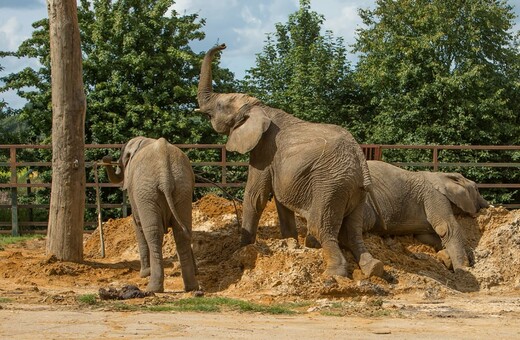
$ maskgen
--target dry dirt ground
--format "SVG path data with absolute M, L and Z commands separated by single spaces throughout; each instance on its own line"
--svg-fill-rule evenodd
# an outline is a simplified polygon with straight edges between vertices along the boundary
M 300 313 L 282 316 L 254 313 L 223 312 L 215 313 L 121 311 L 120 305 L 156 305 L 192 296 L 182 291 L 182 281 L 171 235 L 166 236 L 163 250 L 166 266 L 165 293 L 149 297 L 118 302 L 119 309 L 108 303 L 85 304 L 78 298 L 86 294 L 96 294 L 100 288 L 119 288 L 128 283 L 144 289 L 148 279 L 139 278 L 138 253 L 131 218 L 107 221 L 103 227 L 106 255 L 101 259 L 99 230 L 85 236 L 84 262 L 80 264 L 57 261 L 45 255 L 45 242 L 43 238 L 5 247 L 0 253 L 0 339 L 65 338 L 201 338 L 216 338 L 229 339 L 277 337 L 283 339 L 323 337 L 332 338 L 498 338 L 520 338 L 520 211 L 491 207 L 483 210 L 473 217 L 459 217 L 458 221 L 466 234 L 474 265 L 466 272 L 452 272 L 445 268 L 431 247 L 419 243 L 411 237 L 382 237 L 366 234 L 367 245 L 372 253 L 385 263 L 385 278 L 364 278 L 349 252 L 344 252 L 349 265 L 350 278 L 325 278 L 320 275 L 324 269 L 321 250 L 304 248 L 305 220 L 298 218 L 300 242 L 280 238 L 274 204 L 270 202 L 261 218 L 257 243 L 240 249 L 238 226 L 235 205 L 230 201 L 214 196 L 206 196 L 193 205 L 193 247 L 199 269 L 198 278 L 206 297 L 222 296 L 246 300 L 263 305 L 290 303 Z

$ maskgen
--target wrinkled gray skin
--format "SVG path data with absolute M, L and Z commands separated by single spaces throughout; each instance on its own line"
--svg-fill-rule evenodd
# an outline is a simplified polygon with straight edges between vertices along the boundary
M 199 288 L 196 276 L 196 265 L 191 246 L 192 208 L 192 199 L 194 183 L 194 176 L 189 159 L 181 150 L 167 142 L 164 138 L 156 139 L 137 137 L 132 139 L 122 147 L 119 165 L 121 171 L 116 172 L 112 166 L 105 166 L 111 183 L 118 183 L 123 182 L 123 190 L 127 190 L 132 210 L 132 214 L 138 243 L 141 266 L 140 276 L 145 277 L 150 276 L 147 292 L 164 292 L 164 274 L 162 248 L 164 234 L 168 232 L 168 227 L 172 227 L 184 283 L 185 291 L 195 290 Z M 106 164 L 113 159 L 109 156 L 105 156 L 103 160 Z
M 199 111 L 209 116 L 215 132 L 228 135 L 226 150 L 244 153 L 250 152 L 249 173 L 244 195 L 241 243 L 245 245 L 255 242 L 259 219 L 271 193 L 274 197 L 278 210 L 288 216 L 288 228 L 282 229 L 282 236 L 298 238 L 294 218 L 294 211 L 307 218 L 309 233 L 317 238 L 323 246 L 323 254 L 326 265 L 325 275 L 347 275 L 346 261 L 338 245 L 338 234 L 341 227 L 345 225 L 349 215 L 361 215 L 363 211 L 360 203 L 364 201 L 367 189 L 370 185 L 370 177 L 364 156 L 359 146 L 349 132 L 339 126 L 305 122 L 281 110 L 266 106 L 254 97 L 237 93 L 221 94 L 212 92 L 211 62 L 215 53 L 225 48 L 223 44 L 209 50 L 204 58 L 198 90 Z M 364 274 L 369 275 L 383 275 L 383 265 L 379 260 L 373 259 L 366 249 L 356 255 Z
M 363 205 L 363 215 L 361 219 L 349 222 L 357 227 L 352 230 L 342 230 L 339 237 L 340 243 L 352 249 L 360 246 L 355 243 L 360 241 L 356 234 L 368 231 L 382 235 L 414 235 L 419 241 L 431 245 L 438 251 L 446 266 L 456 269 L 462 269 L 470 265 L 465 248 L 466 241 L 463 232 L 454 215 L 462 213 L 473 214 L 477 212 L 482 208 L 489 206 L 479 193 L 476 184 L 457 173 L 446 173 L 422 171 L 416 172 L 411 172 L 381 161 L 367 161 L 372 178 L 375 198 L 378 202 L 387 229 L 382 226 L 381 220 L 375 212 L 372 199 L 367 199 Z M 310 246 L 318 246 L 310 235 L 305 242 Z

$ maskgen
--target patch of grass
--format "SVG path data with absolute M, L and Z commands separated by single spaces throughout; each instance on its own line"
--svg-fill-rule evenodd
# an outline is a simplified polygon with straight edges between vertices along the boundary
M 97 295 L 95 294 L 85 294 L 77 297 L 77 299 L 80 303 L 89 305 L 93 305 L 97 304 Z
M 12 302 L 12 299 L 8 298 L 6 298 L 0 297 L 0 303 L 7 303 Z
M 208 312 L 232 311 L 245 312 L 251 312 L 280 315 L 281 314 L 293 314 L 298 313 L 287 305 L 271 305 L 267 306 L 241 300 L 223 297 L 210 297 L 208 298 L 189 298 L 183 299 L 166 304 L 153 306 L 148 306 L 147 309 L 151 311 L 185 311 Z
M 346 314 L 345 312 L 335 311 L 323 311 L 319 313 L 324 316 L 341 317 L 345 316 Z
M 2 248 L 6 245 L 11 244 L 22 242 L 33 239 L 40 238 L 42 237 L 42 235 L 34 234 L 30 234 L 19 236 L 15 236 L 0 234 L 0 248 Z
M 323 307 L 319 312 L 321 315 L 337 317 L 351 316 L 372 317 L 398 317 L 402 314 L 397 310 L 387 309 L 383 308 L 383 299 L 375 299 L 362 303 L 345 301 L 335 302 Z

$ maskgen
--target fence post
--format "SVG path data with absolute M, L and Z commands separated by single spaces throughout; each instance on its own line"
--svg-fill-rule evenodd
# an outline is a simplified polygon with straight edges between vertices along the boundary
M 221 153 L 222 169 L 222 173 L 221 184 L 225 186 L 227 182 L 227 170 L 226 165 L 227 159 L 227 155 L 225 146 L 221 146 Z
M 438 148 L 439 147 L 435 146 L 433 148 L 433 171 L 436 172 L 438 171 Z
M 11 146 L 10 151 L 10 161 L 11 183 L 12 184 L 11 191 L 11 203 L 12 223 L 12 227 L 11 232 L 12 236 L 19 236 L 18 216 L 17 193 L 17 178 L 16 155 L 16 148 Z

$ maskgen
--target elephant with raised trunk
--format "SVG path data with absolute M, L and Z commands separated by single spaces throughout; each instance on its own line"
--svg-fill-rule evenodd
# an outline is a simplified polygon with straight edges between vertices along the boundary
M 349 220 L 358 235 L 364 232 L 370 232 L 382 235 L 412 235 L 420 241 L 434 247 L 439 253 L 440 257 L 447 266 L 455 269 L 462 269 L 470 265 L 470 261 L 465 248 L 466 244 L 466 239 L 462 229 L 454 215 L 459 214 L 473 214 L 489 205 L 480 194 L 474 182 L 457 173 L 449 173 L 422 171 L 412 172 L 381 161 L 367 161 L 372 178 L 374 194 L 381 210 L 381 215 L 376 214 L 372 199 L 367 199 L 363 205 L 363 214 L 361 219 Z M 356 248 L 360 238 L 352 237 L 349 230 L 342 230 L 339 237 L 340 243 L 349 248 Z M 316 245 L 315 241 L 312 236 L 307 236 L 306 245 Z
M 194 184 L 194 176 L 189 159 L 180 149 L 168 143 L 164 138 L 156 139 L 141 137 L 135 137 L 123 146 L 118 164 L 120 169 L 117 173 L 112 165 L 105 166 L 111 183 L 118 183 L 123 182 L 123 190 L 127 190 L 132 210 L 132 215 L 137 238 L 141 265 L 140 276 L 145 277 L 150 276 L 147 291 L 154 292 L 164 292 L 164 273 L 162 249 L 164 234 L 168 232 L 168 228 L 172 227 L 184 285 L 186 291 L 199 289 L 196 273 L 197 269 L 191 246 L 192 214 L 192 199 Z M 109 164 L 112 160 L 111 156 L 104 156 L 103 161 Z
M 347 275 L 346 261 L 338 245 L 338 235 L 342 225 L 347 228 L 347 216 L 362 214 L 362 203 L 371 184 L 368 168 L 361 148 L 348 131 L 338 126 L 306 122 L 278 109 L 264 105 L 260 100 L 246 94 L 236 93 L 213 93 L 211 62 L 216 52 L 227 47 L 223 44 L 210 49 L 203 60 L 198 91 L 199 111 L 208 116 L 215 131 L 228 136 L 226 150 L 250 154 L 249 169 L 243 204 L 243 220 L 241 230 L 241 244 L 246 245 L 255 242 L 259 219 L 272 193 L 278 210 L 285 212 L 290 228 L 282 230 L 282 236 L 298 238 L 294 218 L 294 211 L 307 218 L 309 232 L 319 240 L 323 247 L 323 254 L 326 265 L 325 275 Z M 364 247 L 362 242 L 358 242 L 360 248 L 354 253 L 364 273 L 368 275 L 383 275 L 383 264 L 372 257 Z

